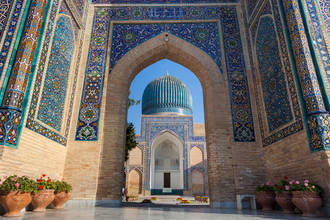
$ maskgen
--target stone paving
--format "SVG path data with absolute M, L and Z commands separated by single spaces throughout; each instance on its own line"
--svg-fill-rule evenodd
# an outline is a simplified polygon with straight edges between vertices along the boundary
M 22 217 L 10 218 L 0 217 L 0 219 L 27 220 L 127 220 L 172 220 L 176 219 L 189 220 L 241 220 L 272 220 L 283 219 L 296 220 L 300 219 L 317 220 L 324 220 L 330 218 L 304 218 L 297 215 L 286 215 L 277 211 L 270 213 L 264 213 L 260 211 L 244 210 L 241 212 L 235 210 L 221 209 L 214 209 L 203 206 L 196 207 L 188 206 L 173 206 L 160 205 L 153 207 L 116 207 L 118 208 L 110 207 L 93 207 L 71 208 L 65 208 L 61 210 L 47 209 L 46 213 L 36 213 L 28 211 L 23 214 Z

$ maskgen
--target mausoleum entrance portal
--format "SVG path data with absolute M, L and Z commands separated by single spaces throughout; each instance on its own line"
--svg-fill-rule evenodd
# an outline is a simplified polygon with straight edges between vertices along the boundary
M 180 141 L 178 137 L 176 137 L 168 132 L 165 132 L 154 140 L 151 148 L 152 152 L 151 161 L 151 170 L 150 181 L 151 185 L 150 187 L 152 195 L 167 194 L 183 195 L 184 188 L 183 169 L 183 163 L 184 161 L 183 156 L 184 150 L 182 141 Z
M 192 70 L 199 79 L 203 88 L 205 116 L 208 169 L 209 195 L 212 206 L 235 206 L 235 191 L 238 184 L 235 180 L 235 170 L 233 166 L 235 162 L 234 147 L 243 145 L 252 148 L 256 147 L 254 143 L 235 143 L 231 137 L 233 132 L 231 117 L 231 104 L 225 66 L 218 66 L 212 58 L 202 50 L 188 42 L 168 32 L 164 32 L 136 47 L 123 56 L 113 68 L 107 80 L 107 87 L 104 120 L 104 135 L 103 150 L 101 157 L 100 178 L 98 184 L 98 199 L 114 201 L 119 201 L 121 197 L 120 193 L 123 182 L 118 180 L 123 180 L 123 156 L 128 94 L 130 83 L 136 74 L 148 65 L 165 58 L 172 60 Z M 171 189 L 174 185 L 178 190 L 182 189 L 182 164 L 180 163 L 182 156 L 180 149 L 180 141 L 170 135 L 165 133 L 166 138 L 162 141 L 156 139 L 153 150 L 152 165 L 152 172 L 156 177 L 159 173 L 159 179 L 163 181 L 157 183 L 151 175 L 151 187 L 164 190 L 164 177 L 170 173 Z M 168 158 L 167 162 L 171 161 L 177 169 L 166 172 L 160 171 L 160 165 L 161 161 L 157 160 L 157 155 L 170 153 L 166 151 L 171 151 L 176 158 Z M 255 158 L 254 152 L 249 155 Z M 224 54 L 222 59 L 220 63 L 224 62 Z M 167 166 L 173 166 L 170 162 Z

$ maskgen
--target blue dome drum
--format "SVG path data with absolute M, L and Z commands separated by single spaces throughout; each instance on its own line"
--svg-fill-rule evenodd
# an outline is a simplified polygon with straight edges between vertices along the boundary
M 189 89 L 182 81 L 175 77 L 167 75 L 161 77 L 150 82 L 145 89 L 143 94 L 142 101 L 142 114 L 146 115 L 159 114 L 173 114 L 188 115 L 192 115 L 192 98 L 191 93 Z

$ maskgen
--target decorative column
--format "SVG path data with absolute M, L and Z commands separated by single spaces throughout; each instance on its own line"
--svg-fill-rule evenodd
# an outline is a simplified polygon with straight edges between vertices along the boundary
M 304 26 L 297 0 L 282 0 L 284 8 L 293 50 L 296 62 L 296 64 L 299 80 L 301 85 L 304 102 L 308 119 L 308 125 L 311 136 L 312 147 L 312 151 L 330 150 L 330 141 L 329 137 L 330 125 L 329 126 L 330 116 L 325 107 L 319 83 L 315 69 Z
M 47 0 L 32 0 L 29 13 L 15 59 L 4 97 L 0 110 L 0 144 L 13 145 L 18 145 L 18 138 L 22 121 L 23 102 L 25 98 L 28 83 L 33 60 L 36 50 L 43 19 L 46 7 Z

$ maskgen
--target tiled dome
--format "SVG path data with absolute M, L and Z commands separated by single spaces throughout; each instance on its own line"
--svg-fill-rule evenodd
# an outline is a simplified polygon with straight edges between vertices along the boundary
M 167 75 L 161 77 L 150 82 L 145 89 L 143 94 L 142 101 L 142 114 L 148 115 L 155 114 L 177 114 L 192 115 L 192 98 L 191 93 L 189 89 L 182 81 L 175 77 Z

